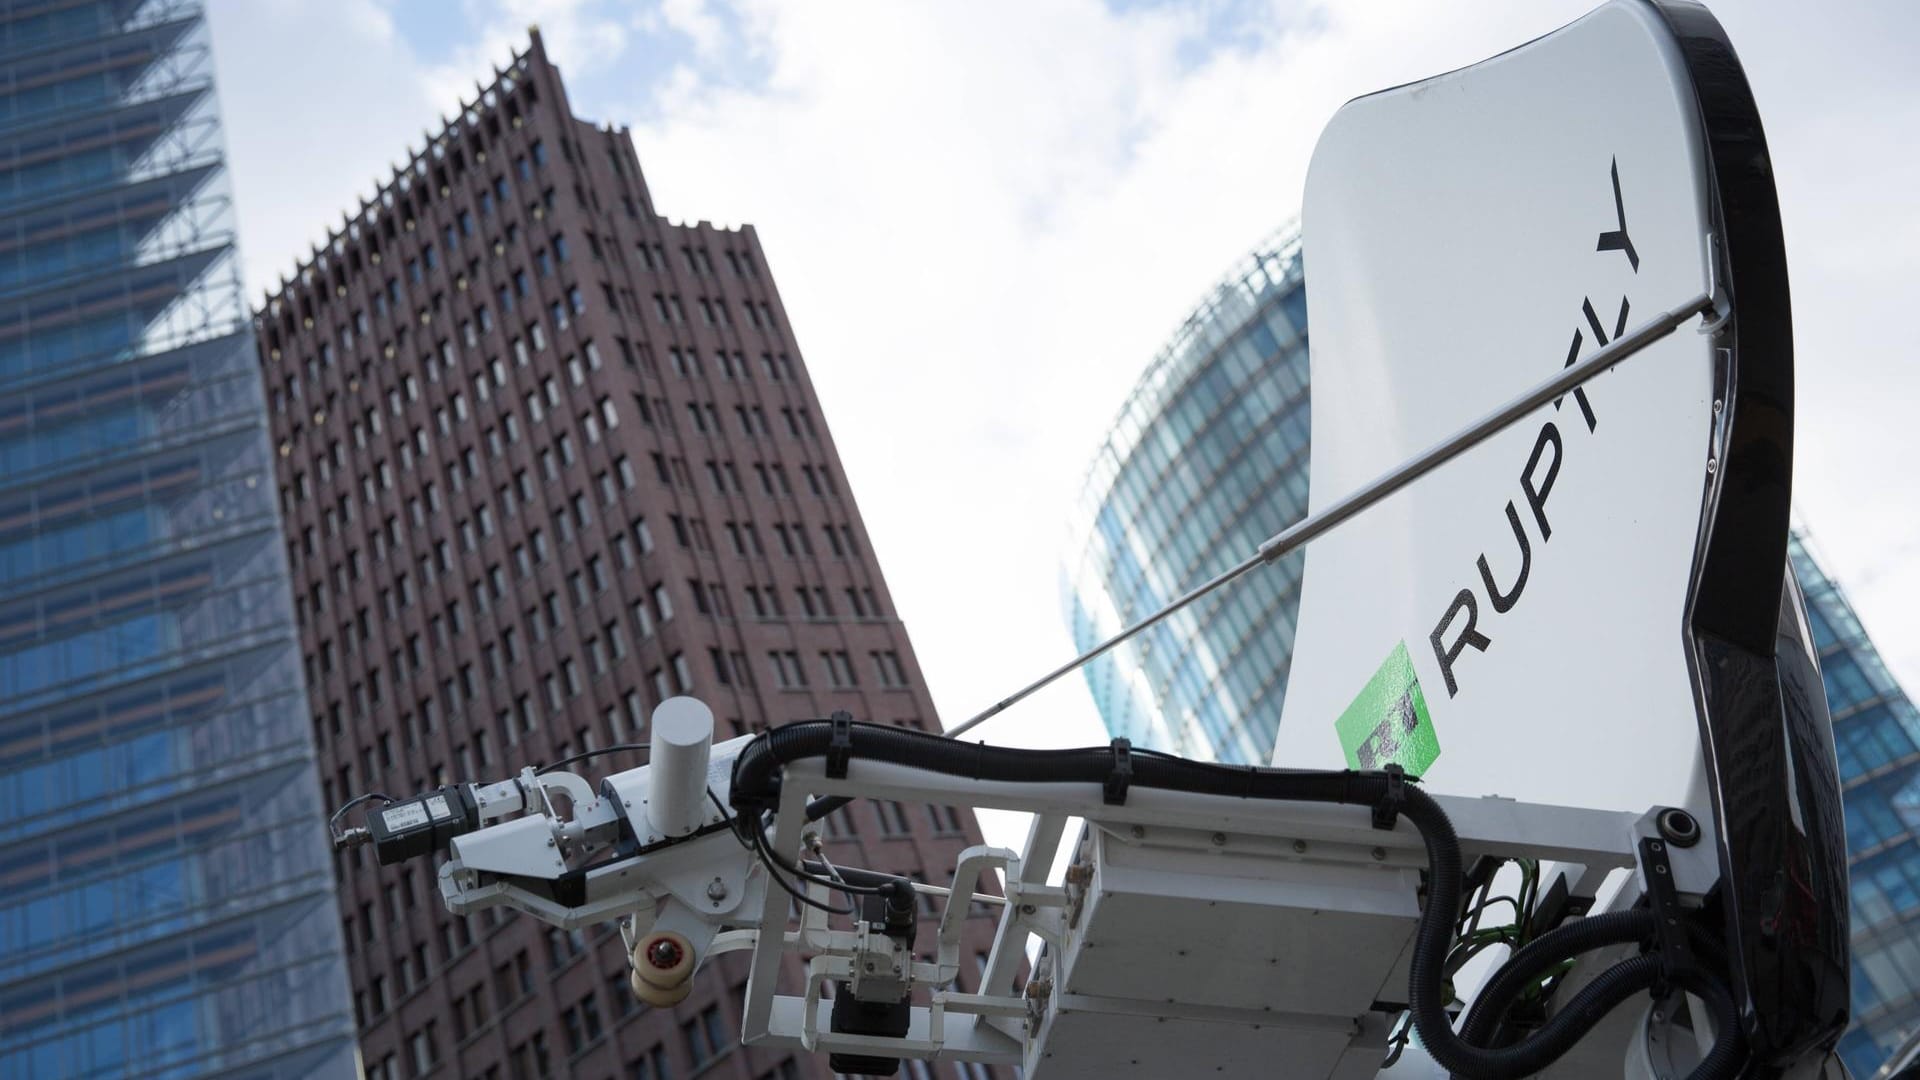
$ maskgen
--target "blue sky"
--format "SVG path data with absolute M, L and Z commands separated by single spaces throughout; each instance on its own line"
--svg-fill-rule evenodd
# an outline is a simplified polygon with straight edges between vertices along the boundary
M 582 116 L 630 127 L 659 208 L 670 217 L 757 225 L 894 593 L 945 720 L 955 723 L 1071 653 L 1057 604 L 1065 519 L 1090 455 L 1136 376 L 1195 301 L 1246 247 L 1295 214 L 1313 139 L 1342 100 L 1476 61 L 1571 21 L 1590 5 L 1562 0 L 1479 0 L 1441 5 L 1412 0 L 942 4 L 676 0 L 641 5 L 550 0 L 212 0 L 210 10 L 252 299 L 350 206 L 539 23 Z M 1731 0 L 1713 5 L 1740 48 L 1769 128 L 1792 264 L 1800 385 L 1797 493 L 1821 549 L 1905 681 L 1920 683 L 1920 512 L 1909 464 L 1920 456 L 1920 371 L 1914 363 L 1908 285 L 1919 278 L 1920 78 L 1909 58 L 1920 35 L 1920 6 L 1894 2 L 1818 5 Z M 1084 691 L 1075 682 L 1042 695 L 982 733 L 999 740 L 1057 744 L 1100 737 Z

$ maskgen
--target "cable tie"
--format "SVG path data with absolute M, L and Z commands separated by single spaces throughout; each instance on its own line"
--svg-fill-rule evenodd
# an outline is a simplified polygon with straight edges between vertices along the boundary
M 1106 805 L 1124 805 L 1133 776 L 1131 745 L 1128 739 L 1121 737 L 1113 739 L 1111 744 L 1112 764 L 1110 773 L 1103 786 L 1103 798 Z
M 1396 827 L 1398 817 L 1405 800 L 1405 771 L 1398 763 L 1386 765 L 1383 771 L 1387 782 L 1386 792 L 1372 807 L 1372 824 L 1375 829 L 1390 831 Z
M 831 734 L 825 757 L 825 775 L 832 779 L 845 779 L 848 774 L 848 766 L 851 756 L 851 738 L 853 719 L 850 713 L 843 710 L 834 712 L 830 718 Z

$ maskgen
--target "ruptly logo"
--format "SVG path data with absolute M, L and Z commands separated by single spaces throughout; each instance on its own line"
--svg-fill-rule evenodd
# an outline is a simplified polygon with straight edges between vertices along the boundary
M 1458 665 L 1466 648 L 1485 653 L 1493 643 L 1491 634 L 1482 628 L 1480 595 L 1473 587 L 1460 588 L 1428 636 L 1449 699 L 1459 693 Z M 1553 533 L 1545 508 L 1568 446 L 1558 423 L 1550 419 L 1542 424 L 1531 452 L 1518 476 L 1521 494 L 1537 530 L 1543 550 Z M 1501 588 L 1485 551 L 1476 560 L 1479 581 L 1494 616 L 1505 614 L 1518 604 L 1532 569 L 1534 550 L 1516 503 L 1508 499 L 1503 510 L 1518 553 L 1518 566 L 1512 573 L 1511 584 Z M 1617 160 L 1609 166 L 1617 228 L 1600 232 L 1594 252 L 1621 251 L 1636 275 L 1641 260 L 1628 231 Z M 1590 297 L 1582 297 L 1581 314 L 1595 344 L 1603 348 L 1626 332 L 1630 306 L 1628 296 L 1622 295 L 1610 337 Z M 1597 420 L 1586 386 L 1571 391 L 1589 436 L 1597 431 Z M 1572 367 L 1580 358 L 1587 340 L 1582 327 L 1576 324 L 1563 367 Z M 1561 408 L 1564 398 L 1553 401 L 1555 411 Z
M 1405 641 L 1401 641 L 1334 725 L 1350 768 L 1374 770 L 1396 763 L 1412 776 L 1423 776 L 1441 750 L 1422 690 L 1416 676 Z

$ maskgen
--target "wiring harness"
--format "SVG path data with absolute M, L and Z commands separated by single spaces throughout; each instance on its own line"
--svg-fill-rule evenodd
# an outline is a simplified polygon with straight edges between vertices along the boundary
M 1686 962 L 1658 950 L 1623 960 L 1590 980 L 1539 1028 L 1511 1045 L 1491 1045 L 1509 1006 L 1570 959 L 1598 948 L 1663 940 L 1653 911 L 1638 910 L 1575 920 L 1521 945 L 1481 991 L 1457 1034 L 1448 1015 L 1450 958 L 1458 962 L 1456 935 L 1463 890 L 1462 854 L 1456 832 L 1440 805 L 1397 771 L 1300 771 L 1198 762 L 1127 747 L 1121 739 L 1110 747 L 1034 750 L 961 743 L 928 733 L 840 719 L 797 722 L 769 731 L 745 747 L 734 762 L 731 791 L 738 832 L 767 862 L 778 862 L 764 838 L 764 815 L 776 806 L 786 764 L 807 758 L 870 760 L 991 782 L 1083 782 L 1102 786 L 1111 801 L 1122 765 L 1121 799 L 1127 785 L 1223 797 L 1371 807 L 1376 826 L 1390 828 L 1399 816 L 1412 823 L 1423 839 L 1429 867 L 1411 962 L 1408 1008 L 1413 1027 L 1431 1058 L 1461 1080 L 1512 1080 L 1539 1072 L 1564 1055 L 1611 1010 L 1638 994 L 1682 989 L 1703 999 L 1712 1015 L 1716 1040 L 1689 1080 L 1733 1080 L 1744 1066 L 1746 1055 L 1738 1010 L 1723 978 L 1698 962 L 1710 949 L 1689 950 Z M 810 819 L 843 802 L 809 807 Z M 809 881 L 845 889 L 847 885 L 806 875 Z M 780 862 L 786 870 L 804 875 L 804 869 Z

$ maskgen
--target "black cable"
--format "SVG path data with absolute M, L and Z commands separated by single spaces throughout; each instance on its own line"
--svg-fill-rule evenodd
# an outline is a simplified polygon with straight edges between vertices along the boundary
M 749 831 L 748 835 L 752 840 L 758 855 L 767 871 L 769 877 L 793 898 L 803 904 L 831 915 L 842 915 L 853 916 L 855 911 L 853 907 L 839 908 L 816 900 L 797 889 L 776 869 L 776 864 L 771 854 L 762 844 L 760 836 L 757 832 Z
M 375 799 L 380 799 L 387 803 L 391 803 L 395 801 L 392 797 L 381 793 L 367 793 L 352 798 L 336 810 L 329 819 L 329 832 L 333 835 L 338 822 L 343 815 L 354 806 Z
M 1461 1039 L 1480 1046 L 1497 1037 L 1503 1017 L 1517 998 L 1555 966 L 1576 955 L 1604 947 L 1643 943 L 1652 938 L 1657 928 L 1654 912 L 1642 908 L 1577 919 L 1546 933 L 1515 952 L 1482 987 L 1459 1030 Z M 1724 953 L 1711 934 L 1697 927 L 1689 927 L 1689 944 L 1700 957 L 1721 968 L 1725 963 Z M 1710 979 L 1719 972 L 1710 971 L 1702 974 Z M 1738 1035 L 1737 1015 L 1732 1030 Z M 1728 1030 L 1716 1027 L 1716 1033 Z
M 541 766 L 535 770 L 536 775 L 543 774 L 573 762 L 611 753 L 634 750 L 643 751 L 650 751 L 650 744 L 623 743 L 591 749 L 567 756 L 551 763 Z
M 709 786 L 706 793 L 710 801 L 715 805 L 723 820 L 740 845 L 751 853 L 754 849 L 745 836 L 737 817 L 731 813 L 712 790 Z
M 819 902 L 795 889 L 779 871 L 777 861 L 772 857 L 768 847 L 764 845 L 764 822 L 761 822 L 761 830 L 757 832 L 745 828 L 743 819 L 730 813 L 709 787 L 706 794 L 719 811 L 738 842 L 763 863 L 769 876 L 791 896 L 802 903 L 830 914 L 855 915 L 853 907 L 841 908 Z M 827 886 L 839 888 L 835 883 L 827 882 Z M 806 877 L 810 882 L 816 879 Z
M 1607 946 L 1632 944 L 1646 940 L 1656 930 L 1653 913 L 1646 908 L 1580 918 L 1553 930 L 1518 949 L 1482 987 L 1459 1030 L 1462 1038 L 1477 1045 L 1485 1043 L 1513 1000 L 1528 986 L 1533 984 L 1566 958 Z
M 821 797 L 810 801 L 805 808 L 805 817 L 808 822 L 816 821 L 851 804 L 854 800 L 850 797 L 844 796 Z
M 1455 1033 L 1445 1007 L 1445 969 L 1460 911 L 1463 871 L 1459 839 L 1443 809 L 1425 791 L 1390 773 L 1267 769 L 1188 761 L 1158 754 L 1141 754 L 1132 763 L 1131 785 L 1196 794 L 1392 808 L 1419 831 L 1428 857 L 1427 895 L 1415 933 L 1409 982 L 1410 1014 L 1422 1044 L 1440 1067 L 1476 1080 L 1510 1080 L 1539 1072 L 1570 1049 L 1608 1010 L 1657 980 L 1659 962 L 1645 956 L 1626 961 L 1599 975 L 1542 1028 L 1513 1047 L 1475 1047 Z M 1113 773 L 1111 747 L 1052 750 L 1030 750 L 959 743 L 919 731 L 860 723 L 854 752 L 863 759 L 893 763 L 986 782 L 1106 784 Z M 829 721 L 802 721 L 769 731 L 745 746 L 735 760 L 731 793 L 735 806 L 757 810 L 775 804 L 784 767 L 796 759 L 825 756 L 833 738 Z M 1714 1049 L 1695 1080 L 1720 1076 L 1707 1070 L 1709 1063 L 1739 1063 L 1744 1057 L 1738 1023 L 1720 1026 Z M 1709 975 L 1691 970 L 1685 978 L 1732 1000 Z
M 781 869 L 805 881 L 832 889 L 836 889 L 851 895 L 884 895 L 886 891 L 879 887 L 851 885 L 845 882 L 839 882 L 814 876 L 798 865 L 780 861 Z M 763 819 L 758 822 L 757 838 L 764 852 L 773 852 L 773 846 L 766 833 L 766 823 Z

